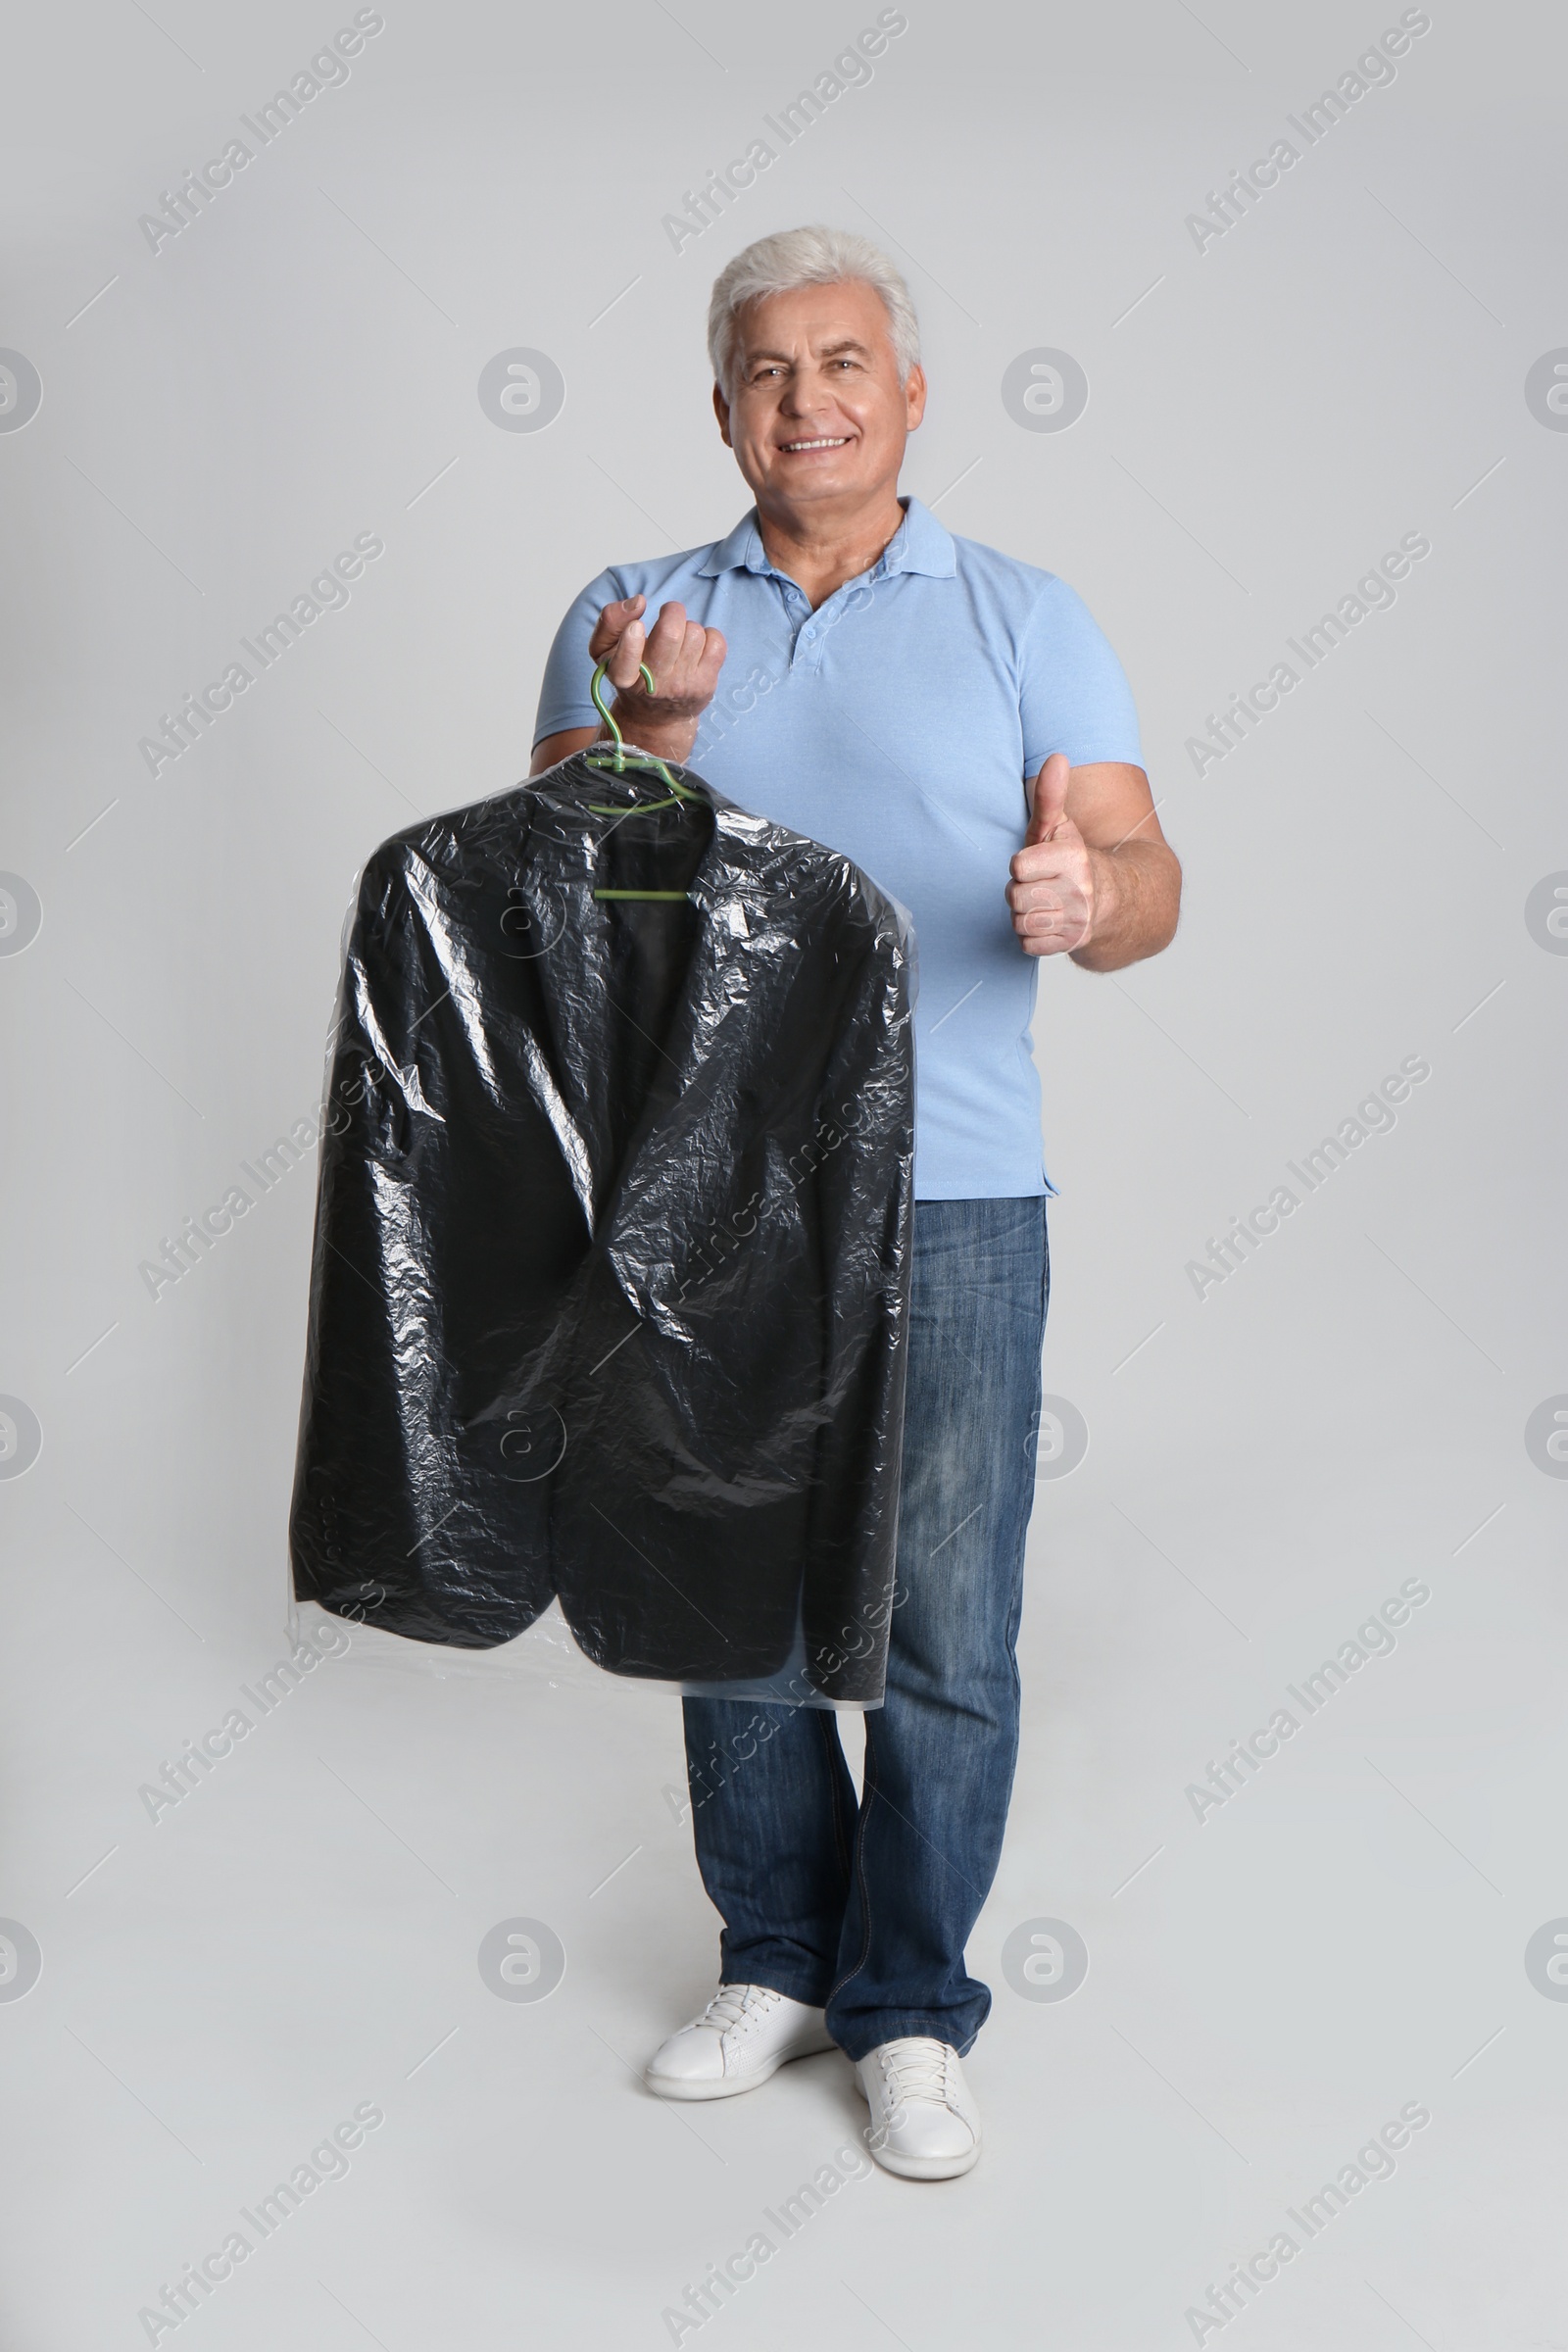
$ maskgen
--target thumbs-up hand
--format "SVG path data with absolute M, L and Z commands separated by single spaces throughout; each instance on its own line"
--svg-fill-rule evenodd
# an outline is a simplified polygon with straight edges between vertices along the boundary
M 1065 810 L 1071 763 L 1063 753 L 1054 753 L 1047 759 L 1034 782 L 1031 816 L 1024 846 L 1012 857 L 1006 898 L 1021 947 L 1026 955 L 1045 956 L 1071 952 L 1083 946 L 1092 936 L 1096 916 L 1097 883 L 1094 856 Z

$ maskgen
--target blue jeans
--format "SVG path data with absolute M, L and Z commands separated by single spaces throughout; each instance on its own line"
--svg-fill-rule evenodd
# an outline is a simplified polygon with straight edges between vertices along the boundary
M 989 1987 L 966 1973 L 963 1948 L 998 1867 L 1017 1751 L 1020 1690 L 1013 1647 L 1020 1618 L 1024 1539 L 1033 1498 L 1049 1268 L 1045 1198 L 916 1202 L 896 1591 L 884 1704 L 866 1712 L 863 1792 L 858 1808 L 832 1709 L 702 1697 L 683 1700 L 694 1840 L 705 1886 L 722 1920 L 721 1978 L 760 1984 L 825 2010 L 828 2031 L 853 2061 L 890 2038 L 930 2034 L 967 2053 L 992 2005 Z

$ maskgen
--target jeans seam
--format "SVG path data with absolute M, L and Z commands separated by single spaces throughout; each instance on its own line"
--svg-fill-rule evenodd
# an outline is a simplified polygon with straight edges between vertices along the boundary
M 865 1833 L 872 1801 L 877 1791 L 875 1756 L 868 1738 L 865 1755 L 861 1808 L 855 1840 L 854 1873 L 859 1891 L 862 1909 L 863 1931 L 860 1953 L 855 1964 L 832 1984 L 828 1998 L 830 2003 L 864 1967 L 869 1956 L 872 1928 L 869 1886 L 864 1864 Z
M 835 1718 L 829 1710 L 816 1710 L 826 1756 L 836 1855 L 846 1881 L 852 1875 L 852 1845 L 847 1836 L 842 1778 L 845 1765 Z

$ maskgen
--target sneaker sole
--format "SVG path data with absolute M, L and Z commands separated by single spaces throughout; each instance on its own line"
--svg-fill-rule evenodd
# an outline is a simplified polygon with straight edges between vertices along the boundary
M 899 2177 L 917 2180 L 942 2180 L 959 2177 L 972 2169 L 978 2161 L 982 2145 L 978 2141 L 966 2155 L 955 2159 L 935 2158 L 895 2158 L 889 2152 L 868 2148 L 874 2162 L 886 2171 Z
M 790 2051 L 737 2078 L 722 2078 L 714 2082 L 694 2082 L 662 2076 L 650 2069 L 645 2070 L 643 2079 L 648 2087 L 662 2098 L 676 2101 L 705 2101 L 738 2095 L 760 2086 L 771 2079 L 784 2065 L 814 2055 L 823 2054 L 837 2045 L 825 2040 L 814 2048 Z

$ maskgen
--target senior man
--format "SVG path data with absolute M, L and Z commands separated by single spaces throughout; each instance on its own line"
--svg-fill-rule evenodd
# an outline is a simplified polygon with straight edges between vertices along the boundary
M 605 571 L 577 597 L 555 639 L 540 699 L 535 774 L 601 734 L 586 689 L 593 662 L 608 656 L 617 723 L 639 747 L 696 767 L 733 800 L 847 855 L 913 915 L 918 962 L 914 1243 L 897 1579 L 883 1705 L 867 1712 L 859 1805 L 829 1709 L 688 1695 L 683 1702 L 694 1838 L 704 1884 L 723 1922 L 718 1993 L 652 2058 L 645 2079 L 664 2097 L 702 2100 L 753 2089 L 790 2059 L 840 2046 L 871 2107 L 870 2151 L 888 2172 L 929 2180 L 965 2173 L 980 2153 L 980 2121 L 961 2064 L 990 2009 L 990 1990 L 965 1971 L 964 1946 L 997 1869 L 1016 1759 L 1020 1693 L 1014 1654 L 1038 1428 L 1049 1270 L 1040 1097 L 1029 1042 L 1041 957 L 1066 955 L 1087 970 L 1115 970 L 1164 948 L 1176 929 L 1181 872 L 1153 814 L 1131 696 L 1116 658 L 1074 591 L 1051 573 L 950 532 L 898 483 L 906 441 L 926 405 L 915 314 L 900 272 L 862 237 L 805 227 L 760 240 L 731 261 L 714 283 L 709 324 L 715 416 L 756 503 L 720 542 Z

